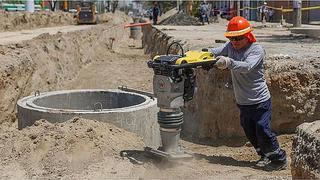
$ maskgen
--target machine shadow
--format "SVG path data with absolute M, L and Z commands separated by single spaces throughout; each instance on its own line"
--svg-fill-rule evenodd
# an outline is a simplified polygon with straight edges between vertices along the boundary
M 216 164 L 224 165 L 228 166 L 232 166 L 247 167 L 254 168 L 255 162 L 249 161 L 240 161 L 235 159 L 231 157 L 223 156 L 214 156 L 216 155 L 209 156 L 201 154 L 195 153 L 194 156 L 195 158 L 200 159 L 204 159 L 208 161 L 209 163 Z
M 153 155 L 145 151 L 141 150 L 123 150 L 120 152 L 120 156 L 123 158 L 127 158 L 132 164 L 138 165 L 151 164 L 155 166 L 156 168 L 161 169 L 166 169 L 174 167 L 179 166 L 182 161 L 174 160 L 173 161 L 165 158 L 161 158 Z M 185 162 L 184 159 L 183 162 Z
M 131 163 L 141 165 L 145 163 L 153 161 L 157 161 L 157 159 L 152 159 L 148 158 L 148 153 L 142 150 L 123 150 L 120 152 L 120 156 L 123 158 L 127 158 Z
M 160 169 L 165 169 L 177 166 L 179 166 L 181 162 L 177 161 L 169 161 L 165 159 L 158 158 L 151 155 L 144 151 L 140 150 L 124 150 L 120 152 L 120 156 L 124 158 L 126 158 L 133 164 L 139 165 L 143 165 L 147 163 L 152 164 L 156 167 Z M 223 156 L 218 156 L 214 155 L 210 156 L 202 154 L 197 153 L 193 153 L 194 159 L 199 160 L 204 159 L 213 164 L 218 164 L 228 166 L 251 167 L 249 168 L 257 169 L 254 167 L 255 163 L 256 162 L 248 161 L 240 161 L 235 159 L 231 157 Z

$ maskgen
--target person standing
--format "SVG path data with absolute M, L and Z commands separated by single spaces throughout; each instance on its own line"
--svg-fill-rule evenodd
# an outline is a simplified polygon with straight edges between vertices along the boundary
M 274 12 L 274 10 L 273 9 L 269 9 L 268 13 L 269 19 L 268 18 L 269 22 L 273 22 Z
M 156 1 L 154 4 L 154 6 L 152 10 L 152 14 L 153 24 L 156 25 L 157 25 L 158 17 L 158 16 L 160 12 L 160 10 Z
M 219 69 L 230 69 L 231 73 L 234 92 L 237 105 L 240 111 L 240 123 L 244 131 L 246 136 L 255 149 L 257 153 L 261 157 L 256 163 L 256 167 L 261 168 L 267 171 L 278 170 L 285 169 L 287 165 L 286 152 L 280 148 L 276 135 L 271 130 L 270 123 L 271 125 L 272 105 L 271 96 L 267 86 L 264 74 L 264 68 L 263 63 L 265 56 L 265 51 L 262 46 L 256 43 L 256 39 L 252 32 L 251 24 L 244 18 L 240 16 L 236 16 L 230 20 L 225 35 L 230 41 L 220 47 L 209 49 L 209 51 L 215 54 L 217 59 L 216 66 Z
M 208 10 L 209 12 L 209 10 L 207 5 L 203 2 L 201 2 L 201 4 L 199 8 L 199 16 L 200 16 L 199 18 L 203 25 L 204 25 L 204 22 L 207 21 L 209 25 Z
M 261 7 L 261 22 L 265 23 L 267 19 L 266 20 L 268 13 L 267 3 L 265 1 Z

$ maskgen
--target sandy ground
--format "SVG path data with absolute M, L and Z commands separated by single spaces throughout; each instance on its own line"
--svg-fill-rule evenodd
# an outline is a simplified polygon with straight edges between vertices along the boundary
M 18 131 L 15 124 L 3 123 L 0 127 L 0 179 L 89 179 L 122 178 L 145 179 L 157 178 L 168 179 L 210 179 L 214 178 L 247 179 L 290 179 L 290 167 L 286 170 L 275 172 L 265 172 L 251 167 L 258 158 L 248 143 L 235 147 L 234 143 L 238 141 L 230 138 L 230 142 L 211 142 L 207 145 L 192 143 L 186 140 L 181 142 L 183 146 L 195 153 L 195 157 L 192 161 L 169 163 L 155 160 L 147 156 L 142 150 L 144 146 L 140 138 L 135 135 L 108 124 L 95 121 L 75 118 L 67 122 L 59 124 L 51 124 L 43 120 L 37 122 L 34 126 Z M 146 67 L 148 56 L 144 55 L 139 43 L 129 40 L 124 33 L 113 49 L 105 48 L 106 53 L 99 52 L 98 56 L 88 56 L 92 59 L 79 68 L 75 76 L 66 76 L 67 80 L 63 83 L 50 81 L 50 89 L 55 90 L 60 89 L 115 88 L 122 85 L 143 90 L 152 91 L 152 71 Z M 195 35 L 192 39 L 188 34 L 191 29 L 186 29 L 187 33 L 178 33 L 186 40 L 194 44 L 193 48 L 210 44 L 210 36 Z M 281 146 L 290 154 L 291 148 L 292 135 L 283 135 L 279 137 Z M 203 26 L 201 33 L 210 33 L 212 26 Z M 63 63 L 61 74 L 69 69 L 62 69 L 68 65 Z M 80 26 L 84 32 L 89 31 L 86 26 Z M 62 36 L 67 32 L 61 32 L 58 37 L 65 41 Z M 68 36 L 76 29 L 70 27 Z M 56 27 L 48 29 L 54 31 L 61 31 Z M 56 52 L 49 48 L 50 56 Z M 217 30 L 216 36 L 222 37 L 218 32 L 223 30 Z M 169 29 L 174 29 L 178 27 L 163 27 Z M 43 37 L 41 41 L 51 40 Z M 90 39 L 90 43 L 99 41 Z M 47 64 L 40 64 L 44 68 Z M 21 40 L 25 38 L 22 33 Z M 47 76 L 44 72 L 41 76 Z
M 111 53 L 109 58 L 104 61 L 96 63 L 91 64 L 80 70 L 79 75 L 71 82 L 66 86 L 73 89 L 96 88 L 100 88 L 104 89 L 113 88 L 117 88 L 122 85 L 137 89 L 142 90 L 152 91 L 152 77 L 153 73 L 151 69 L 146 68 L 146 64 L 148 60 L 148 56 L 143 54 L 143 49 L 141 49 L 141 43 L 135 41 L 129 40 L 128 44 L 121 45 L 115 52 Z M 87 83 L 83 84 L 83 80 L 89 78 L 91 79 Z M 128 47 L 133 45 L 137 47 Z

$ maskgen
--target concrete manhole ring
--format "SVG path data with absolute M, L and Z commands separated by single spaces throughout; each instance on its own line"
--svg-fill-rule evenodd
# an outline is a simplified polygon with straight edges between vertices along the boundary
M 33 125 L 36 120 L 45 119 L 52 123 L 64 122 L 75 117 L 79 117 L 98 120 L 98 121 L 111 123 L 119 127 L 138 134 L 144 138 L 146 144 L 153 145 L 159 144 L 158 127 L 157 119 L 156 115 L 158 110 L 156 99 L 147 96 L 142 94 L 124 91 L 116 89 L 107 90 L 97 89 L 86 89 L 82 90 L 66 90 L 40 93 L 20 99 L 17 103 L 18 117 L 18 128 L 21 129 L 25 127 Z

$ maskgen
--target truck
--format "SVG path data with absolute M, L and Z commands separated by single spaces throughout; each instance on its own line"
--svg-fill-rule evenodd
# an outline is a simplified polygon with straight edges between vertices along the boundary
M 97 19 L 96 4 L 95 6 L 94 2 L 86 1 L 82 2 L 80 2 L 77 6 L 77 12 L 76 16 L 77 20 L 77 24 L 97 24 Z

